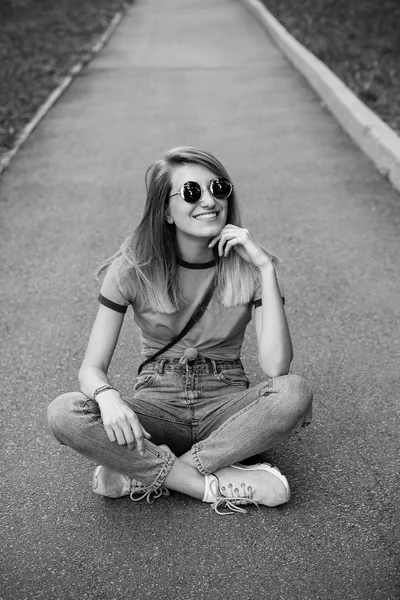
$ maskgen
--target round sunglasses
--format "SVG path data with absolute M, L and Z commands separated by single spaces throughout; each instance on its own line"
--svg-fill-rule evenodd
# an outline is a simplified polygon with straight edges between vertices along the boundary
M 211 180 L 209 184 L 206 188 L 213 197 L 218 200 L 225 200 L 231 195 L 233 188 L 233 184 L 227 179 L 223 177 L 219 177 Z M 204 191 L 198 183 L 194 181 L 188 181 L 182 185 L 178 192 L 169 196 L 170 198 L 175 196 L 180 195 L 184 201 L 190 204 L 196 204 L 202 197 Z

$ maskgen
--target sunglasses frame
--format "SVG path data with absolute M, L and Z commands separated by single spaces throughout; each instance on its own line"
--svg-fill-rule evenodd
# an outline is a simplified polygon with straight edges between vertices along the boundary
M 170 199 L 175 196 L 180 195 L 183 200 L 189 204 L 196 204 L 202 199 L 203 195 L 206 190 L 217 200 L 224 200 L 228 199 L 231 195 L 234 187 L 233 183 L 229 181 L 226 177 L 216 177 L 211 179 L 208 185 L 205 189 L 201 188 L 200 184 L 195 181 L 188 181 L 183 184 L 180 188 L 178 192 L 169 196 Z M 211 185 L 212 187 L 213 182 L 217 181 L 222 179 L 228 182 L 230 186 L 230 190 L 227 196 L 219 199 L 215 197 L 211 190 Z M 199 187 L 201 194 L 199 199 L 192 202 L 184 198 L 184 186 L 190 183 L 194 183 Z

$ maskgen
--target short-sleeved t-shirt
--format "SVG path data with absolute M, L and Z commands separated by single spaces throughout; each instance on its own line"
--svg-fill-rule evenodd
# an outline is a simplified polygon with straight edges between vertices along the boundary
M 133 286 L 125 285 L 123 291 L 118 282 L 118 272 L 125 259 L 121 257 L 114 261 L 104 279 L 98 300 L 107 307 L 124 313 L 128 306 L 132 306 L 141 341 L 143 353 L 147 358 L 162 348 L 182 330 L 205 294 L 216 271 L 215 261 L 201 264 L 196 264 L 179 261 L 178 273 L 182 294 L 186 303 L 182 308 L 171 314 L 167 314 L 154 311 L 145 300 L 135 293 Z M 223 306 L 214 294 L 205 312 L 200 319 L 182 339 L 161 356 L 165 358 L 181 358 L 187 348 L 195 348 L 201 356 L 216 360 L 233 360 L 239 358 L 246 327 L 252 318 L 252 308 L 255 303 L 259 304 L 261 297 L 261 284 L 256 284 L 251 302 L 230 307 Z

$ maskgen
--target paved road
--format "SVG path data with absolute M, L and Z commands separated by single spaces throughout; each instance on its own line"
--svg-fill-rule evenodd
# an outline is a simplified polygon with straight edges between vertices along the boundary
M 399 197 L 348 139 L 296 72 L 285 62 L 259 25 L 237 0 L 138 0 L 124 19 L 107 47 L 75 82 L 35 132 L 3 178 L 0 203 L 1 301 L 0 361 L 2 373 L 2 434 L 6 460 L 2 475 L 3 572 L 1 599 L 92 600 L 170 599 L 257 600 L 337 599 L 392 600 L 399 597 L 399 430 L 400 206 Z M 285 260 L 287 306 L 297 355 L 292 369 L 311 380 L 316 391 L 314 425 L 267 455 L 285 471 L 293 487 L 292 503 L 280 509 L 249 510 L 248 516 L 216 516 L 206 505 L 176 494 L 153 505 L 103 500 L 90 492 L 91 464 L 56 444 L 46 430 L 45 409 L 52 397 L 76 387 L 76 376 L 96 309 L 97 284 L 92 276 L 97 261 L 113 252 L 141 213 L 144 195 L 143 174 L 148 164 L 170 147 L 184 144 L 202 146 L 217 154 L 229 168 L 243 201 L 245 222 L 258 240 L 274 250 Z M 115 384 L 128 390 L 139 358 L 138 341 L 132 322 L 127 324 L 112 368 Z M 249 334 L 243 359 L 255 384 L 262 376 L 256 365 L 254 339 Z

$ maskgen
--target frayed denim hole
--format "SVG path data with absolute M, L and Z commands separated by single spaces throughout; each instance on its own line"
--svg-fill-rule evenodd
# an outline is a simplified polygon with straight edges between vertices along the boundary
M 93 421 L 102 423 L 101 414 L 98 404 L 90 398 L 86 398 L 85 400 L 82 400 L 82 411 L 85 415 L 90 417 Z
M 260 390 L 259 397 L 266 397 L 271 393 L 273 392 L 274 382 L 273 378 L 268 378 L 263 382 L 263 386 Z

